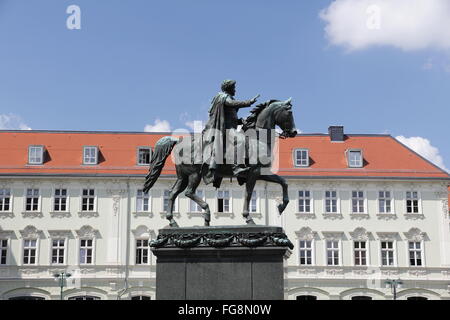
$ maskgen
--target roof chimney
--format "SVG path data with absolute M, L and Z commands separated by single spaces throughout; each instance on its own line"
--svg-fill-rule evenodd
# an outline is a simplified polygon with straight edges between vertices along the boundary
M 328 129 L 329 134 L 331 142 L 343 142 L 344 140 L 344 127 L 342 126 L 330 126 Z

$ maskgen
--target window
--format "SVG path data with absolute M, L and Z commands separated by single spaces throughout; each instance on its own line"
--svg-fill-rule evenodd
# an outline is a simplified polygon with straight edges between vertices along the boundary
M 191 199 L 190 202 L 190 212 L 202 212 L 202 210 L 201 206 L 196 203 L 196 202 Z M 204 194 L 203 190 L 196 190 L 196 194 L 199 198 L 204 199 Z
M 410 266 L 422 266 L 422 245 L 420 241 L 410 241 L 408 245 L 409 251 L 409 256 Z
M 11 207 L 10 208 L 11 198 L 11 194 L 10 189 L 0 189 L 0 211 L 10 211 Z
M 53 239 L 52 242 L 52 264 L 64 264 L 65 260 L 64 255 L 65 257 L 65 239 Z
M 300 265 L 312 265 L 312 241 L 310 240 L 300 240 L 299 243 L 299 249 Z
M 94 207 L 95 201 L 95 190 L 93 189 L 83 189 L 82 192 L 82 203 L 81 210 L 84 211 L 94 211 L 95 205 Z
M 407 191 L 406 194 L 406 212 L 409 213 L 417 213 L 419 212 L 419 208 L 418 201 L 419 203 L 418 196 L 418 192 L 416 191 Z
M 169 204 L 170 190 L 164 190 L 163 197 L 163 210 L 164 212 L 168 212 L 169 210 Z M 175 199 L 173 205 L 173 212 L 177 212 L 178 210 L 178 199 Z
M 382 213 L 392 213 L 391 206 L 391 192 L 389 191 L 379 191 L 378 203 L 379 205 L 379 212 Z
M 354 241 L 354 262 L 355 266 L 366 266 L 367 264 L 367 246 L 366 248 L 367 242 L 365 241 Z
M 337 201 L 337 191 L 325 191 L 325 209 L 326 213 L 336 213 L 338 212 Z
M 145 194 L 142 189 L 138 189 L 140 190 L 137 190 L 136 207 L 136 211 L 139 212 L 146 212 L 150 211 L 149 193 Z
M 305 301 L 317 300 L 317 296 L 309 295 L 298 295 L 300 296 L 296 296 L 296 300 Z
M 361 167 L 363 166 L 363 162 L 362 151 L 360 150 L 349 150 L 347 154 L 348 159 L 348 166 L 351 167 Z
M 136 263 L 137 265 L 144 264 L 148 264 L 149 262 L 149 240 L 145 239 L 139 239 L 137 240 L 136 241 Z
M 95 296 L 74 296 L 76 297 L 71 297 L 67 299 L 69 300 L 100 300 L 100 298 Z
M 82 264 L 92 264 L 93 262 L 93 239 L 80 239 L 80 248 L 79 263 Z
M 148 165 L 150 164 L 151 156 L 151 148 L 149 147 L 139 147 L 138 150 L 137 159 L 138 157 L 138 165 Z
M 230 212 L 230 196 L 229 191 L 219 190 L 218 193 L 218 212 Z
M 328 240 L 326 241 L 327 265 L 329 265 L 334 266 L 339 265 L 339 241 L 337 240 Z
M 147 296 L 135 296 L 131 297 L 131 300 L 151 300 L 151 297 Z
M 309 165 L 309 150 L 307 149 L 297 149 L 294 151 L 295 155 L 295 166 L 306 167 L 310 166 Z
M 382 265 L 385 266 L 394 266 L 394 242 L 392 241 L 382 241 L 381 244 L 381 255 Z
M 94 146 L 87 146 L 83 148 L 83 164 L 94 165 L 98 164 L 98 148 Z
M 28 164 L 43 164 L 43 146 L 29 146 L 28 153 Z
M 354 296 L 350 299 L 353 300 L 372 300 L 372 297 L 366 296 Z
M 38 211 L 39 209 L 39 189 L 27 189 L 26 194 L 26 205 L 25 207 L 26 211 Z
M 365 212 L 364 207 L 364 195 L 363 191 L 352 191 L 352 212 L 355 213 L 363 213 Z
M 257 192 L 253 190 L 252 195 L 249 205 L 249 211 L 252 213 L 256 213 L 258 209 L 257 202 L 258 198 L 257 197 Z
M 17 296 L 15 297 L 11 297 L 7 299 L 9 300 L 44 300 L 46 299 L 42 297 L 32 296 Z
M 36 264 L 37 243 L 37 239 L 25 239 L 23 243 L 23 264 L 26 265 L 32 265 Z
M 55 189 L 54 194 L 54 208 L 53 208 L 55 212 L 58 211 L 67 211 L 67 189 Z
M 298 212 L 303 213 L 311 213 L 311 192 L 306 190 L 300 190 L 298 193 L 299 198 L 298 199 Z
M 8 240 L 6 239 L 0 239 L 0 265 L 6 265 L 7 261 L 8 244 Z

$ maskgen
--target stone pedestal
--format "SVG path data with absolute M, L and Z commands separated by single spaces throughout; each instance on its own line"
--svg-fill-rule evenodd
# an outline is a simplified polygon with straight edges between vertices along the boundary
M 281 227 L 253 226 L 222 226 L 215 227 L 166 228 L 159 230 L 158 238 L 151 243 L 153 254 L 157 257 L 156 280 L 156 299 L 165 300 L 202 300 L 206 299 L 217 300 L 279 300 L 284 298 L 284 282 L 283 271 L 284 259 L 289 252 L 289 248 L 293 248 L 292 243 L 288 240 Z

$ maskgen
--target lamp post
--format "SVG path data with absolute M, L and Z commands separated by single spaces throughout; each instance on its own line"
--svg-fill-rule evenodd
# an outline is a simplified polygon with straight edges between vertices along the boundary
M 63 289 L 65 284 L 65 280 L 70 277 L 71 277 L 71 275 L 70 273 L 62 272 L 61 273 L 55 274 L 53 275 L 55 279 L 55 280 L 59 280 L 60 290 L 60 300 L 63 300 Z
M 394 280 L 387 279 L 385 282 L 386 285 L 390 286 L 391 290 L 391 291 L 393 294 L 393 299 L 396 300 L 397 298 L 397 288 L 401 288 L 401 286 L 403 283 L 400 279 Z

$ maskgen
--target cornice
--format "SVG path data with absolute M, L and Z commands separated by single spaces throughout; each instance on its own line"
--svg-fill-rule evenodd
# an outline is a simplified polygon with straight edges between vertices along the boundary
M 378 236 L 379 240 L 390 240 L 388 241 L 397 240 L 399 237 L 399 233 L 397 232 L 376 232 L 376 233 Z
M 48 230 L 50 237 L 57 238 L 62 238 L 71 237 L 73 235 L 71 230 Z
M 345 236 L 345 233 L 340 231 L 323 231 L 322 233 L 323 237 L 327 240 L 344 240 Z
M 96 212 L 92 211 L 81 211 L 77 213 L 80 218 L 94 218 L 99 217 L 99 213 L 95 211 Z
M 43 213 L 40 211 L 26 211 L 22 212 L 22 218 L 28 218 L 32 219 L 37 218 L 43 218 Z
M 1 226 L 0 228 L 0 237 L 3 238 L 11 238 L 15 237 L 15 232 L 12 230 L 5 230 L 1 229 Z
M 0 219 L 14 218 L 14 213 L 11 211 L 1 211 L 0 214 Z
M 52 218 L 59 218 L 59 219 L 63 218 L 67 218 L 71 217 L 71 213 L 68 211 L 54 211 L 49 213 Z

